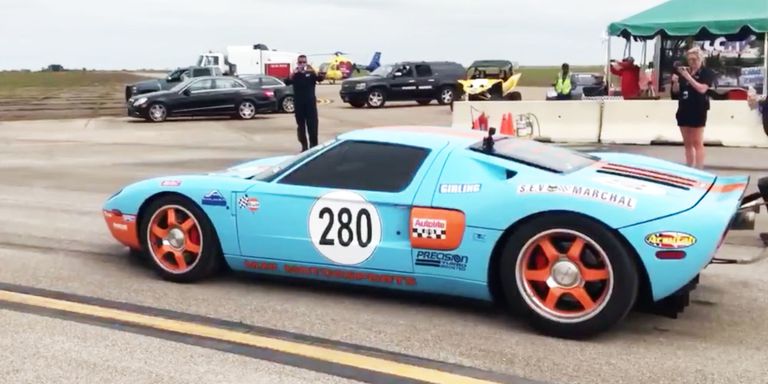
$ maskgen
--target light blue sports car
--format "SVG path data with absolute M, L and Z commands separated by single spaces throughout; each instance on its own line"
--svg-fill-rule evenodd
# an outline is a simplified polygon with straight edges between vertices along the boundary
M 667 310 L 674 317 L 686 307 L 689 291 L 697 284 L 700 271 L 712 261 L 728 230 L 752 227 L 756 208 L 745 207 L 742 198 L 749 180 L 748 176 L 723 177 L 654 158 L 620 153 L 583 153 L 550 144 L 478 131 L 463 131 L 439 127 L 382 127 L 349 132 L 299 155 L 263 158 L 216 173 L 172 176 L 145 180 L 127 186 L 109 198 L 102 210 L 111 234 L 120 242 L 148 258 L 163 278 L 184 283 L 208 277 L 225 265 L 237 270 L 466 297 L 497 302 L 530 319 L 536 329 L 556 337 L 581 338 L 601 333 L 623 319 L 629 310 L 646 305 Z

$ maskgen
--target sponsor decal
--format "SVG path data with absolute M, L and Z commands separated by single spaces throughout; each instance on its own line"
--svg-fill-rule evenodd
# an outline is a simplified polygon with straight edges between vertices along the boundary
M 113 223 L 112 225 L 115 229 L 123 231 L 127 231 L 128 230 L 128 226 L 125 224 L 117 223 Z
M 179 180 L 165 180 L 161 182 L 161 186 L 165 186 L 176 187 L 181 185 L 181 181 Z
M 356 265 L 364 262 L 370 258 L 381 241 L 382 233 L 380 216 L 375 206 L 366 200 L 362 195 L 349 191 L 334 191 L 320 197 L 311 208 L 308 219 L 309 231 L 312 243 L 323 256 L 334 263 L 345 265 Z
M 412 236 L 416 238 L 441 239 L 445 239 L 447 236 L 447 221 L 442 219 L 412 218 Z
M 260 208 L 260 203 L 258 199 L 254 197 L 249 197 L 245 196 L 238 199 L 238 207 L 241 209 L 247 209 L 252 212 L 254 212 Z
M 135 222 L 136 220 L 136 215 L 123 215 L 123 221 L 127 223 L 131 222 Z
M 439 189 L 440 193 L 446 193 L 444 194 L 453 193 L 473 193 L 480 192 L 481 188 L 481 184 L 441 184 Z
M 227 206 L 227 202 L 225 198 L 224 198 L 218 190 L 212 190 L 202 198 L 202 205 Z
M 602 184 L 631 192 L 635 192 L 661 196 L 666 195 L 665 189 L 657 185 L 650 183 L 637 180 L 633 180 L 624 178 L 607 176 L 601 176 L 593 178 L 593 180 Z
M 571 185 L 541 184 L 523 184 L 518 186 L 518 194 L 557 194 L 584 198 L 598 201 L 622 207 L 628 209 L 635 209 L 636 205 L 636 200 L 632 197 L 591 187 Z
M 455 270 L 465 271 L 468 261 L 468 256 L 464 256 L 457 254 L 420 250 L 417 254 L 415 263 L 417 266 L 421 266 L 443 268 Z
M 413 286 L 417 285 L 417 281 L 414 277 L 389 274 L 384 274 L 331 268 L 315 267 L 311 267 L 287 264 L 282 265 L 282 271 L 278 264 L 273 262 L 245 261 L 244 266 L 249 269 L 273 272 L 283 272 L 292 275 L 299 275 L 349 281 L 367 281 L 373 283 L 388 285 L 402 285 Z
M 695 237 L 687 233 L 671 231 L 663 231 L 650 234 L 646 236 L 645 241 L 648 245 L 658 248 L 665 249 L 680 249 L 689 247 L 695 244 L 697 240 Z

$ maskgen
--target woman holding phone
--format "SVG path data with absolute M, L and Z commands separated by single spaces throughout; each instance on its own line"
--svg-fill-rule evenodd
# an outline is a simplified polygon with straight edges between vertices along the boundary
M 678 109 L 676 115 L 677 122 L 682 134 L 685 150 L 686 165 L 703 170 L 704 154 L 703 135 L 710 103 L 707 93 L 715 81 L 715 73 L 711 70 L 704 67 L 704 55 L 700 48 L 695 47 L 687 51 L 687 60 L 688 66 L 675 65 L 676 74 L 672 75 L 672 98 L 678 100 Z

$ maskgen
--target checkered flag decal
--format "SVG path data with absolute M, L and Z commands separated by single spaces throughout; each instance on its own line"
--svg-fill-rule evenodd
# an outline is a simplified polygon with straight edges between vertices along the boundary
M 446 239 L 446 229 L 420 228 L 412 228 L 412 233 L 414 237 L 418 238 L 441 239 Z
M 248 204 L 248 198 L 246 197 L 240 197 L 238 201 L 238 207 L 241 208 L 247 208 Z

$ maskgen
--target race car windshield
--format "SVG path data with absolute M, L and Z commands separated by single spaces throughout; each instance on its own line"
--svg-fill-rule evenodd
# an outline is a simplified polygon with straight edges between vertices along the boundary
M 269 182 L 279 177 L 286 172 L 291 169 L 296 165 L 302 162 L 306 159 L 312 156 L 329 146 L 338 141 L 337 139 L 333 139 L 316 146 L 295 156 L 290 157 L 285 160 L 258 173 L 249 178 L 249 179 Z
M 600 160 L 598 157 L 557 146 L 541 143 L 534 140 L 504 137 L 495 140 L 493 148 L 490 152 L 484 150 L 482 141 L 471 146 L 470 150 L 481 152 L 493 156 L 506 159 L 553 172 L 560 173 L 569 173 L 591 165 Z

